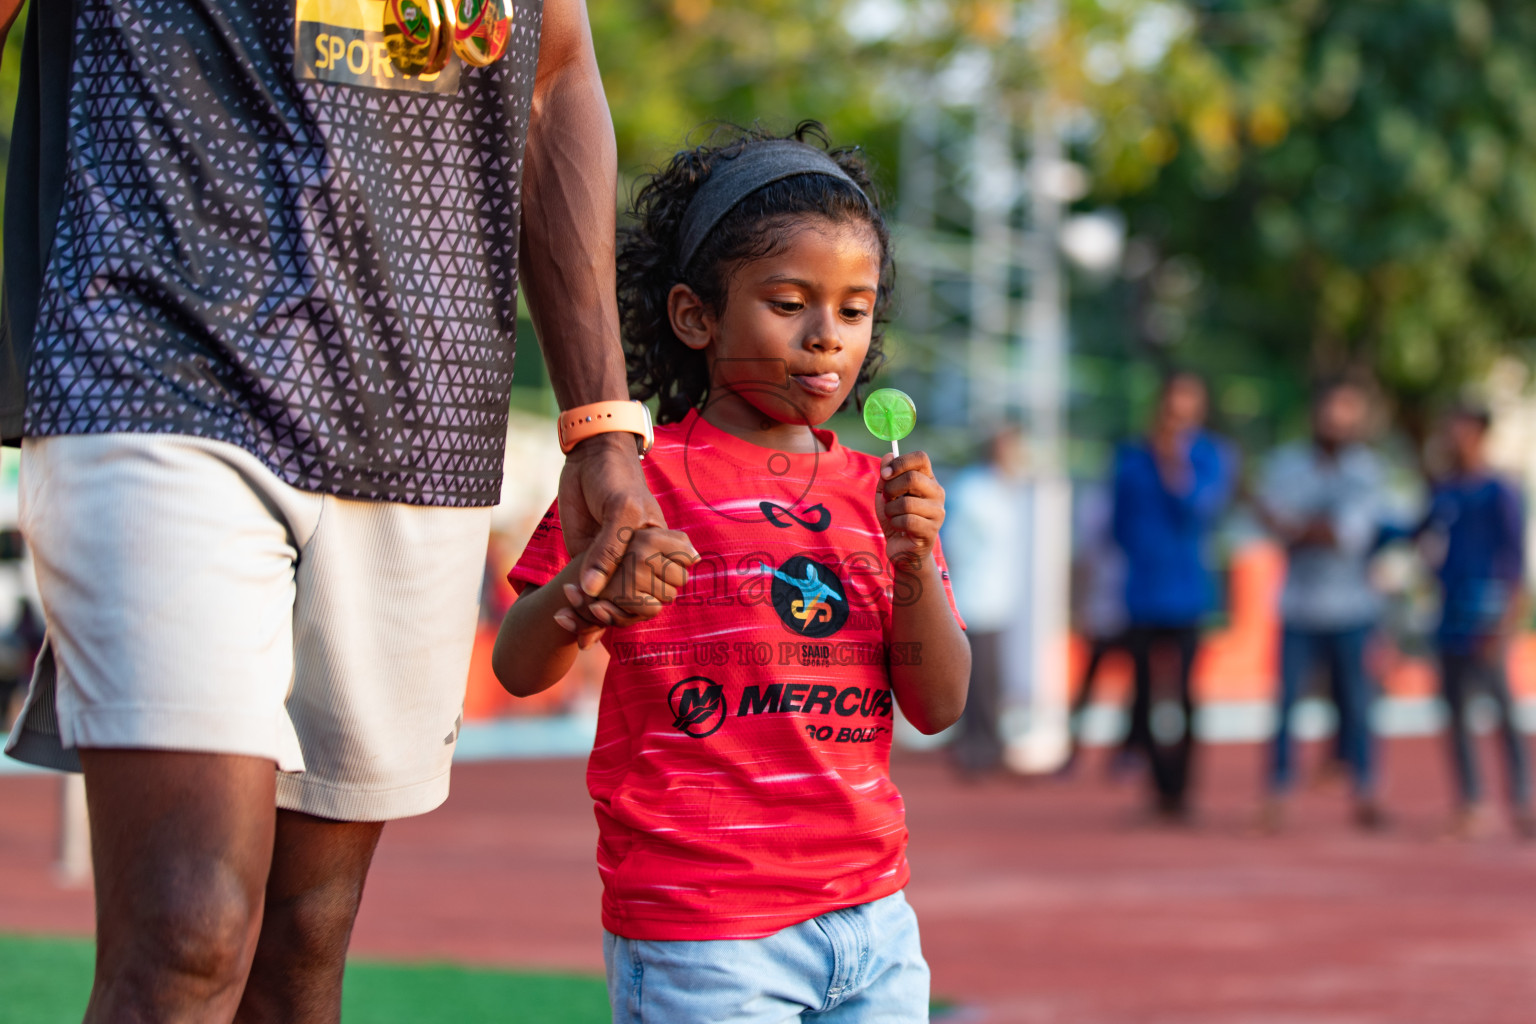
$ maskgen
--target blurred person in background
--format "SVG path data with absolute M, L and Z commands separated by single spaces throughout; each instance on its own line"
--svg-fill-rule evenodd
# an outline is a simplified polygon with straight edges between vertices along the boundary
M 1085 716 L 1092 700 L 1097 677 L 1105 659 L 1116 651 L 1128 651 L 1125 597 L 1125 557 L 1114 537 L 1112 488 L 1108 482 L 1098 482 L 1080 490 L 1075 512 L 1073 579 L 1073 623 L 1088 645 L 1087 661 L 1073 702 L 1072 748 L 1063 771 L 1070 771 L 1076 762 L 1081 745 Z M 1115 755 L 1112 770 L 1137 757 L 1137 751 L 1128 736 Z
M 1417 532 L 1421 537 L 1433 536 L 1445 546 L 1437 570 L 1442 592 L 1441 620 L 1435 637 L 1440 661 L 1442 695 L 1449 714 L 1449 740 L 1460 802 L 1451 828 L 1457 836 L 1469 837 L 1481 828 L 1483 796 L 1468 713 L 1469 698 L 1479 690 L 1486 691 L 1496 706 L 1507 769 L 1509 794 L 1516 828 L 1526 838 L 1536 837 L 1525 741 L 1517 723 L 1507 675 L 1508 648 L 1528 609 L 1525 591 L 1524 498 L 1515 484 L 1496 473 L 1488 464 L 1486 444 L 1492 416 L 1486 407 L 1469 402 L 1453 408 L 1444 425 L 1451 472 L 1434 485 L 1429 510 Z
M 1280 679 L 1268 793 L 1260 818 L 1261 830 L 1276 831 L 1283 821 L 1283 803 L 1294 779 L 1294 756 L 1290 718 L 1313 670 L 1320 664 L 1327 665 L 1338 710 L 1338 748 L 1353 783 L 1356 823 L 1365 828 L 1379 827 L 1382 818 L 1375 794 L 1374 745 L 1370 721 L 1374 684 L 1366 669 L 1366 650 L 1380 614 L 1381 599 L 1369 580 L 1369 563 L 1381 525 L 1385 474 L 1380 460 L 1363 442 L 1371 411 L 1371 396 L 1362 382 L 1341 378 L 1323 383 L 1314 396 L 1311 439 L 1279 448 L 1266 467 L 1255 506 L 1259 519 L 1287 552 L 1287 575 L 1281 599 Z
M 1188 817 L 1187 793 L 1194 746 L 1194 704 L 1190 679 L 1200 643 L 1200 622 L 1212 609 L 1215 591 L 1206 552 L 1213 528 L 1231 499 L 1237 459 L 1225 444 L 1204 430 L 1209 394 L 1203 379 L 1190 371 L 1174 371 L 1165 377 L 1147 437 L 1122 445 L 1115 463 L 1113 529 L 1126 560 L 1126 605 L 1135 675 L 1129 742 L 1148 754 L 1155 791 L 1154 813 L 1165 821 L 1181 821 Z M 1173 690 L 1182 713 L 1178 728 L 1154 729 L 1154 698 Z
M 1020 428 L 1010 427 L 996 432 L 988 442 L 985 460 L 958 474 L 949 490 L 949 511 L 943 533 L 957 605 L 967 624 L 972 653 L 970 685 L 966 706 L 949 749 L 953 763 L 965 777 L 976 778 L 1000 768 L 1004 752 L 1000 724 L 1006 632 L 1025 614 L 1025 537 L 1028 509 L 1027 442 Z

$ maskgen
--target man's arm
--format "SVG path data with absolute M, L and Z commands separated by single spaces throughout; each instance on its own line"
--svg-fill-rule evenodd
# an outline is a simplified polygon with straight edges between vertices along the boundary
M 520 279 L 561 408 L 629 397 L 615 296 L 616 148 L 611 119 L 598 70 L 585 8 L 581 0 L 546 0 L 524 166 Z M 561 476 L 559 506 L 569 554 L 583 562 L 579 583 L 586 594 L 596 596 L 614 572 L 635 529 L 666 526 L 659 508 L 645 485 L 632 434 L 603 434 L 582 442 L 571 452 Z
M 585 8 L 581 0 L 546 0 L 524 167 L 520 280 L 561 408 L 629 397 L 619 334 L 615 287 L 617 156 L 611 118 L 597 66 Z
M 1342 553 L 1353 558 L 1366 558 L 1371 555 L 1381 534 L 1384 517 L 1383 495 L 1387 486 L 1384 472 L 1373 456 L 1360 456 L 1359 469 L 1346 486 L 1342 499 L 1329 525 L 1334 536 L 1334 546 Z

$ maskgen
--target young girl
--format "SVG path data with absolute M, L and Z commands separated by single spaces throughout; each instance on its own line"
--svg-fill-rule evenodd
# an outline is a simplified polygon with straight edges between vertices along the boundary
M 678 155 L 642 187 L 620 246 L 618 291 L 634 395 L 659 404 L 659 424 L 644 469 L 671 530 L 642 530 L 632 538 L 624 569 L 595 606 L 584 607 L 552 507 L 510 577 L 520 594 L 497 638 L 494 669 L 511 693 L 527 696 L 553 684 L 600 631 L 611 656 L 587 779 L 598 819 L 607 974 L 615 1021 L 679 1024 L 926 1021 L 929 983 L 914 916 L 901 893 L 908 879 L 903 802 L 888 774 L 894 704 L 922 732 L 935 733 L 957 720 L 965 700 L 970 655 L 938 546 L 944 495 L 923 452 L 879 458 L 848 450 L 820 425 L 850 402 L 881 360 L 880 329 L 889 299 L 890 241 L 863 163 L 854 152 L 826 152 L 819 126 L 807 123 L 787 139 L 752 131 Z

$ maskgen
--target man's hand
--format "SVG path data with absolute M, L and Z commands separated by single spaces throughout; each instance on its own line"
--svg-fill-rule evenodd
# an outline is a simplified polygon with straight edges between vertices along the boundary
M 581 442 L 569 453 L 559 481 L 558 506 L 568 555 L 583 562 L 579 578 L 581 591 L 592 598 L 600 594 L 614 576 L 631 537 L 639 530 L 666 527 L 664 516 L 648 488 L 636 452 L 633 434 L 622 432 L 601 434 Z
M 623 627 L 655 618 L 666 606 L 674 601 L 687 582 L 689 570 L 700 557 L 682 532 L 656 528 L 649 528 L 621 534 L 628 544 L 619 565 L 595 601 L 574 585 L 565 585 L 563 592 L 570 606 L 555 613 L 556 623 L 576 635 L 579 646 L 584 649 L 597 640 L 607 627 Z
M 1310 547 L 1333 548 L 1338 546 L 1337 533 L 1331 520 L 1326 517 L 1316 517 L 1309 521 L 1301 530 L 1297 531 L 1290 544 L 1295 547 Z
M 944 490 L 936 481 L 929 458 L 924 452 L 918 451 L 896 457 L 888 454 L 882 458 L 881 484 L 876 496 L 877 518 L 887 539 L 887 555 L 896 571 L 915 574 L 927 566 L 945 516 Z
M 1512 583 L 1513 593 L 1492 634 L 1480 638 L 1477 644 L 1477 652 L 1486 665 L 1497 665 L 1508 659 L 1510 648 L 1526 621 L 1529 610 L 1528 599 L 1520 582 Z

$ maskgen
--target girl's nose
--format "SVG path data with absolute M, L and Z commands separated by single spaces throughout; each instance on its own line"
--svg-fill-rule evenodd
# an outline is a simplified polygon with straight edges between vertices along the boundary
M 804 342 L 805 347 L 813 351 L 824 352 L 839 352 L 843 346 L 841 341 L 839 327 L 835 314 L 827 314 L 820 317 L 812 324 Z

